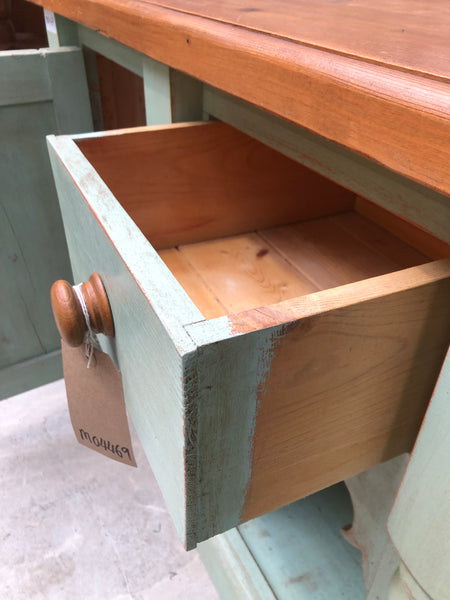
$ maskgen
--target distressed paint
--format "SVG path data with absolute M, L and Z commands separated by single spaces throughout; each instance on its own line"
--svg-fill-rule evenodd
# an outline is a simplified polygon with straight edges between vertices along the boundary
M 198 524 L 199 540 L 229 528 L 237 518 L 248 519 L 358 472 L 404 451 L 413 440 L 423 412 L 421 407 L 434 383 L 449 327 L 445 323 L 449 260 L 445 260 L 344 286 L 234 315 L 187 325 L 186 330 L 198 346 L 198 380 L 192 383 L 192 395 L 198 397 L 199 514 L 203 522 Z M 360 451 L 366 443 L 364 431 L 356 426 L 322 456 L 336 462 L 329 472 L 320 470 L 320 459 L 313 469 L 320 481 L 310 477 L 303 482 L 300 471 L 286 479 L 281 470 L 273 473 L 270 483 L 254 488 L 261 465 L 254 452 L 263 402 L 276 405 L 278 394 L 283 392 L 271 379 L 286 360 L 298 356 L 299 365 L 325 355 L 329 361 L 340 348 L 367 337 L 368 341 L 359 352 L 358 373 L 348 372 L 345 367 L 338 376 L 340 388 L 349 392 L 364 417 L 366 401 L 368 418 L 376 417 L 375 440 L 380 440 L 366 455 Z M 395 423 L 396 413 L 385 409 L 395 398 L 400 411 L 403 385 L 410 396 L 411 411 L 399 412 L 417 425 L 405 429 L 411 434 L 392 437 L 388 434 L 400 425 Z M 352 439 L 359 449 L 352 459 L 340 460 L 341 446 L 351 448 Z M 340 401 L 331 402 L 333 395 L 322 391 L 321 401 L 330 408 L 331 413 L 340 407 Z M 324 444 L 327 438 L 320 434 L 321 424 L 309 411 L 309 421 L 317 425 L 316 437 L 305 436 Z M 310 383 L 306 372 L 299 382 L 295 394 L 314 396 L 314 390 L 298 391 Z M 314 454 L 285 457 L 292 471 L 296 461 L 316 459 Z M 347 412 L 340 416 L 343 425 L 354 418 L 355 407 L 347 402 Z M 382 335 L 387 348 L 374 364 L 374 348 L 379 348 L 382 341 L 376 337 Z M 274 439 L 262 435 L 258 447 L 270 449 Z M 307 427 L 300 412 L 293 423 L 299 431 Z M 423 352 L 423 360 L 416 359 L 413 368 L 409 362 L 419 348 Z M 393 321 L 397 320 L 402 333 L 393 334 Z M 296 340 L 296 344 L 286 357 L 286 345 Z M 375 391 L 374 376 L 380 388 L 381 401 Z M 338 438 L 341 427 L 334 424 L 333 435 Z M 422 340 L 425 329 L 430 337 Z
M 450 588 L 450 571 L 447 567 L 450 563 L 450 471 L 448 467 L 450 454 L 450 351 L 445 361 L 401 486 L 388 522 L 389 533 L 406 569 L 421 588 L 434 600 L 447 600 Z M 400 580 L 404 577 L 400 571 Z
M 197 496 L 198 521 L 197 526 L 197 540 L 201 541 L 230 528 L 240 522 L 248 487 L 251 478 L 252 450 L 259 399 L 259 391 L 264 388 L 275 348 L 283 337 L 285 330 L 284 326 L 267 329 L 250 336 L 240 335 L 233 331 L 230 321 L 225 317 L 220 319 L 219 330 L 210 328 L 210 332 L 220 333 L 216 339 L 209 337 L 207 344 L 204 339 L 196 354 L 196 378 L 187 382 L 186 395 L 197 411 L 197 436 L 195 440 L 198 465 Z M 192 334 L 202 328 L 202 322 L 185 328 Z M 198 343 L 196 335 L 193 340 Z
M 450 233 L 448 225 L 450 221 L 450 204 L 447 197 L 400 175 L 314 133 L 219 90 L 205 84 L 204 89 L 204 110 L 213 116 L 235 127 L 349 189 L 414 222 L 446 241 L 450 242 Z
M 195 538 L 186 537 L 186 514 L 184 480 L 184 444 L 183 355 L 193 351 L 195 347 L 182 328 L 183 320 L 191 321 L 203 318 L 139 230 L 118 203 L 69 137 L 49 138 L 53 167 L 65 225 L 75 282 L 84 281 L 96 270 L 102 278 L 111 306 L 115 324 L 115 351 L 123 379 L 126 404 L 158 481 L 178 532 L 188 548 L 196 544 Z

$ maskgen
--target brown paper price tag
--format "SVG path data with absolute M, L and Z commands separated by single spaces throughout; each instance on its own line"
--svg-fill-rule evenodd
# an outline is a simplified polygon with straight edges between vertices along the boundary
M 75 435 L 79 443 L 108 457 L 131 466 L 136 466 L 135 458 L 133 453 L 124 400 L 122 382 L 120 373 L 109 356 L 98 349 L 94 349 L 94 356 L 88 369 L 84 345 L 77 348 L 72 348 L 62 341 L 62 351 L 64 375 L 70 416 Z

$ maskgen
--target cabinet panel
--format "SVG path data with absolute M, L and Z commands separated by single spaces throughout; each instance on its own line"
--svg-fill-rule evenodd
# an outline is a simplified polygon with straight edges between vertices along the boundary
M 1 321 L 0 368 L 1 398 L 47 382 L 61 376 L 61 367 L 52 353 L 59 348 L 59 337 L 55 328 L 48 299 L 49 289 L 53 281 L 61 276 L 70 278 L 71 273 L 60 213 L 46 147 L 45 138 L 46 134 L 89 131 L 92 127 L 81 51 L 77 49 L 2 52 L 0 56 L 0 210 L 1 289 L 0 293 Z M 38 370 L 32 360 L 38 361 Z

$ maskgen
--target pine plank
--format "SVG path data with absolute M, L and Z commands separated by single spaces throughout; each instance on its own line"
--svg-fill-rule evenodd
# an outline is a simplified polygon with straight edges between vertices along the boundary
M 261 232 L 262 237 L 279 251 L 301 273 L 314 283 L 318 289 L 325 289 L 388 273 L 400 269 L 398 265 L 390 259 L 379 254 L 328 219 L 316 219 L 305 223 L 301 223 L 287 227 L 274 228 Z
M 81 0 L 74 4 L 65 0 L 33 0 L 38 4 L 101 32 L 107 36 L 224 91 L 291 121 L 395 171 L 444 194 L 450 193 L 450 178 L 448 172 L 450 139 L 449 100 L 447 85 L 449 74 L 447 66 L 441 74 L 408 72 L 402 67 L 394 67 L 384 56 L 379 65 L 365 56 L 364 48 L 378 25 L 376 20 L 365 23 L 364 43 L 354 55 L 346 56 L 321 45 L 320 40 L 305 44 L 262 32 L 160 7 L 148 2 Z M 399 45 L 407 55 L 418 57 L 425 54 L 410 49 L 428 45 L 435 26 L 439 31 L 440 15 L 444 2 L 440 0 L 439 9 L 432 12 L 434 21 L 412 45 L 403 42 L 406 37 L 402 23 L 413 11 L 405 5 L 390 23 L 389 32 L 401 30 Z M 417 22 L 422 28 L 424 4 L 419 4 Z M 305 18 L 307 5 L 303 4 L 297 18 Z M 334 20 L 332 29 L 340 29 Z
M 258 0 L 257 7 L 251 8 L 241 0 L 228 0 L 226 4 L 213 0 L 205 0 L 200 3 L 196 0 L 151 0 L 152 4 L 203 17 L 223 23 L 262 32 L 298 43 L 322 47 L 342 54 L 366 58 L 373 62 L 387 64 L 407 70 L 448 78 L 448 32 L 450 28 L 450 7 L 445 0 L 435 0 L 431 3 L 424 3 L 420 0 L 381 0 L 375 4 L 353 0 L 342 3 L 334 3 L 324 0 L 320 0 L 312 3 L 308 0 L 279 0 L 275 3 L 271 0 Z M 427 53 L 411 52 L 410 47 L 421 44 L 427 47 Z M 390 34 L 387 40 L 385 33 L 388 29 Z
M 241 233 L 257 229 L 349 210 L 354 205 L 354 195 L 341 187 L 233 128 L 223 123 L 192 123 L 179 126 L 158 127 L 106 137 L 92 137 L 78 141 L 78 145 L 119 201 L 155 248 L 160 249 Z
M 236 312 L 279 302 L 286 299 L 304 295 L 317 290 L 315 285 L 301 275 L 255 233 L 212 241 L 180 247 L 180 252 L 201 275 L 207 286 L 211 290 L 228 312 Z
M 406 268 L 431 261 L 432 260 L 425 255 L 376 224 L 354 212 L 349 212 L 328 219 L 334 226 L 343 228 L 349 234 L 365 244 L 372 250 L 377 252 L 386 258 L 394 262 L 401 268 Z
M 198 272 L 193 269 L 182 253 L 175 248 L 159 251 L 159 255 L 196 305 L 206 319 L 209 319 L 225 315 L 227 311 L 213 294 L 207 288 L 204 281 Z
M 407 244 L 415 248 L 431 258 L 436 260 L 450 257 L 450 240 L 448 230 L 448 223 L 445 215 L 443 224 L 446 235 L 446 241 L 432 234 L 415 223 L 400 217 L 388 210 L 385 210 L 375 203 L 357 196 L 355 204 L 355 209 L 358 213 L 374 222 Z

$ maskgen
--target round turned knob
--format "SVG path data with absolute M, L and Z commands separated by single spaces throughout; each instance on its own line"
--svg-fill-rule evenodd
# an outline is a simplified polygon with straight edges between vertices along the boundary
M 59 332 L 64 341 L 70 346 L 77 347 L 83 343 L 87 328 L 86 321 L 81 304 L 74 289 L 67 281 L 59 280 L 52 285 L 51 292 L 51 302 L 54 318 Z M 103 284 L 99 275 L 95 273 L 89 277 L 89 281 L 81 284 L 80 290 L 88 312 L 91 328 L 96 333 L 102 333 L 109 337 L 114 337 L 114 327 L 112 315 L 108 299 Z

